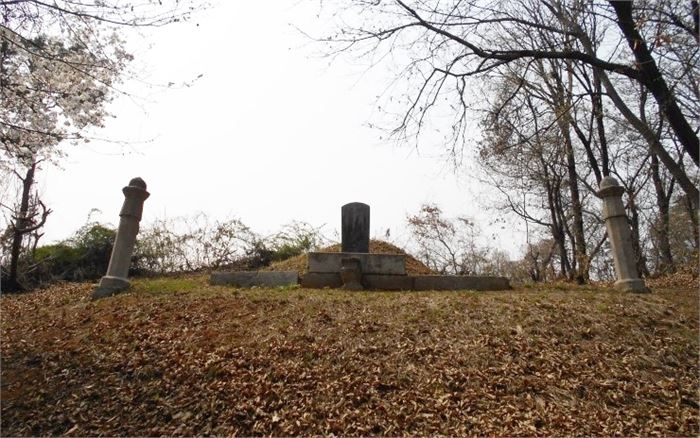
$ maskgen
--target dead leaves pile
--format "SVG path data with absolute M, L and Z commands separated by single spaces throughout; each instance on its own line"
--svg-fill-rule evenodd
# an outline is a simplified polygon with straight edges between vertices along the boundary
M 653 289 L 658 288 L 692 288 L 697 289 L 698 285 L 699 269 L 696 255 L 694 262 L 678 267 L 676 272 L 656 278 L 646 280 L 647 285 Z
M 560 435 L 592 436 L 631 435 L 698 436 L 698 296 L 696 290 L 657 291 L 650 295 L 584 291 L 515 291 L 502 293 L 358 293 L 300 290 L 235 290 L 214 286 L 188 293 L 175 286 L 162 293 L 148 292 L 140 285 L 134 292 L 96 302 L 89 301 L 89 285 L 65 285 L 41 292 L 0 299 L 2 347 L 1 429 L 3 435 L 147 436 L 160 435 L 430 435 L 529 436 Z

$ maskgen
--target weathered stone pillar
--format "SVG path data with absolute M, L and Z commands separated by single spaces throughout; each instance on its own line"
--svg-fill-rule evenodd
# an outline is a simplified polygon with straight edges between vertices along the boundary
M 603 199 L 603 217 L 605 221 L 612 251 L 617 279 L 615 286 L 620 290 L 642 293 L 651 291 L 645 285 L 644 281 L 638 277 L 630 228 L 626 216 L 622 199 L 624 189 L 614 177 L 606 176 L 601 180 L 598 195 Z
M 342 252 L 346 252 L 369 253 L 370 210 L 369 205 L 363 203 L 355 202 L 342 206 L 341 211 L 341 228 Z
M 144 201 L 150 196 L 146 189 L 146 183 L 138 177 L 131 180 L 128 186 L 123 188 L 125 199 L 120 214 L 120 220 L 107 272 L 93 293 L 93 299 L 107 297 L 127 289 L 130 285 L 128 278 L 128 272 L 142 214 Z

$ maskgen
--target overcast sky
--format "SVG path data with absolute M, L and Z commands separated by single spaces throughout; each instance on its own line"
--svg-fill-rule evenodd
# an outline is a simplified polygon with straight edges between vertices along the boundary
M 483 233 L 483 241 L 518 256 L 525 242 L 517 221 L 502 229 L 489 224 L 495 213 L 484 210 L 491 194 L 470 177 L 470 165 L 455 174 L 439 148 L 402 146 L 380 139 L 381 132 L 366 125 L 376 119 L 375 100 L 393 76 L 382 69 L 369 71 L 345 58 L 330 62 L 318 56 L 318 48 L 294 28 L 317 30 L 317 2 L 268 1 L 264 2 L 222 2 L 195 16 L 192 22 L 165 27 L 130 39 L 141 81 L 127 81 L 119 88 L 134 96 L 119 96 L 109 108 L 116 117 L 95 135 L 113 141 L 94 141 L 82 146 L 66 148 L 68 155 L 57 168 L 44 168 L 38 176 L 43 195 L 53 212 L 46 225 L 44 243 L 67 238 L 84 223 L 93 207 L 102 213 L 92 218 L 116 225 L 123 197 L 121 189 L 133 176 L 143 177 L 152 196 L 145 203 L 143 225 L 158 218 L 192 215 L 200 211 L 216 219 L 237 217 L 259 234 L 269 234 L 295 219 L 321 227 L 330 238 L 340 229 L 340 206 L 354 200 L 371 205 L 371 234 L 380 237 L 390 228 L 393 242 L 410 247 L 405 215 L 417 212 L 422 203 L 437 203 L 448 216 L 466 215 L 475 218 Z M 167 88 L 145 84 L 181 83 L 199 77 L 191 86 Z

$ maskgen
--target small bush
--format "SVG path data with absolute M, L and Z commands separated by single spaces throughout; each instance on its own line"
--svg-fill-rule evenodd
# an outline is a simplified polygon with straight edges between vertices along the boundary
M 75 281 L 96 280 L 105 274 L 108 266 L 116 234 L 115 230 L 105 225 L 94 222 L 85 225 L 78 230 L 72 238 L 60 243 L 38 247 L 33 253 L 24 255 L 20 261 L 22 277 L 20 281 L 25 288 L 30 289 L 40 285 L 57 281 Z
M 97 223 L 88 224 L 77 231 L 75 235 L 71 240 L 72 245 L 78 252 L 80 259 L 74 271 L 75 280 L 92 279 L 97 279 L 104 275 L 107 269 L 116 236 L 116 231 L 101 224 Z
M 79 251 L 75 248 L 64 243 L 44 246 L 37 248 L 33 256 L 24 263 L 33 265 L 33 269 L 30 268 L 25 274 L 25 283 L 36 285 L 47 283 L 57 280 L 72 278 L 70 274 L 80 262 L 81 257 Z

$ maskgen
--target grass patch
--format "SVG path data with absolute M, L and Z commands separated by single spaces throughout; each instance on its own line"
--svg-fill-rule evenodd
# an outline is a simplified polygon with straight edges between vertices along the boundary
M 131 293 L 164 294 L 182 292 L 209 292 L 213 287 L 208 284 L 208 275 L 196 275 L 194 276 L 173 277 L 153 278 L 146 278 L 136 279 L 132 281 Z

